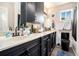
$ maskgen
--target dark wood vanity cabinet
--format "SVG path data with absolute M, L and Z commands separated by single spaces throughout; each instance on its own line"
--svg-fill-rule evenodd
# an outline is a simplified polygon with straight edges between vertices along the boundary
M 0 52 L 0 56 L 40 56 L 40 38 L 38 38 L 34 40 L 23 44 L 17 46 L 6 50 Z
M 40 47 L 41 49 L 40 42 L 40 38 L 34 40 L 30 42 L 29 42 L 25 45 L 26 47 L 25 46 L 26 54 L 26 55 L 31 56 L 40 56 L 40 51 L 41 53 L 40 49 L 41 51 Z
M 52 49 L 51 46 L 51 40 L 50 37 L 47 41 L 47 55 L 50 56 L 52 51 L 50 50 Z
M 48 43 L 48 55 L 52 55 L 51 54 L 56 45 L 56 32 L 54 32 L 50 34 L 49 37 L 47 45 Z
M 53 33 L 46 35 L 41 38 L 41 55 L 44 56 L 50 56 L 52 52 L 56 45 L 56 32 L 53 32 Z
M 56 32 L 54 32 L 50 34 L 51 44 L 51 45 L 52 51 L 54 47 L 55 49 L 56 43 Z
M 47 56 L 47 40 L 49 39 L 48 35 L 41 37 L 41 55 L 43 56 Z
M 53 32 L 53 33 L 45 35 L 44 36 L 33 40 L 19 45 L 8 49 L 0 52 L 0 56 L 47 56 L 51 55 L 51 51 L 52 53 L 54 46 L 55 48 L 56 42 L 56 32 Z
M 53 50 L 55 48 L 56 44 L 56 32 L 54 32 L 52 36 L 53 44 L 52 43 L 53 46 Z
M 26 51 L 24 49 L 24 44 L 22 44 L 20 45 L 6 50 L 4 50 L 0 52 L 0 56 L 18 56 Z
M 27 55 L 30 56 L 40 56 L 40 47 L 39 49 L 40 45 L 41 44 L 39 44 L 35 46 L 30 49 L 27 50 Z

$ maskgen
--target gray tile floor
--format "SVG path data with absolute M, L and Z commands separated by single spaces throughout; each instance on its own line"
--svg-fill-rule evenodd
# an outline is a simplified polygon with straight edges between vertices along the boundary
M 58 47 L 56 46 L 53 51 L 51 55 L 52 56 L 56 56 L 57 52 L 58 51 L 62 50 L 61 47 Z M 75 56 L 75 55 L 71 47 L 69 50 L 69 53 L 71 53 L 71 56 Z

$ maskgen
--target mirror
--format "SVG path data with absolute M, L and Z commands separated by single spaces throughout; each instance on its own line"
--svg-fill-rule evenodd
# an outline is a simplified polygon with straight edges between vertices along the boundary
M 18 20 L 19 26 L 20 28 L 23 24 L 25 28 L 27 25 L 27 23 L 38 23 L 43 24 L 44 22 L 44 18 L 43 14 L 44 10 L 44 3 L 42 2 L 21 2 L 21 7 L 20 5 L 21 12 L 21 16 L 20 14 L 21 18 L 20 20 L 18 15 Z M 21 25 L 20 26 L 20 24 L 21 24 Z

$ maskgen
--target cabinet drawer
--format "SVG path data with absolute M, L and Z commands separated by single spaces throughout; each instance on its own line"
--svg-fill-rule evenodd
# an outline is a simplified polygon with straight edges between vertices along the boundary
M 27 49 L 28 55 L 34 56 L 35 55 L 39 55 L 40 53 L 40 44 L 39 44 L 35 46 L 30 49 Z
M 40 49 L 36 48 L 38 49 L 33 50 L 33 51 L 28 53 L 28 56 L 40 56 Z
M 30 52 L 31 52 L 37 49 L 38 48 L 40 48 L 40 44 L 36 44 L 38 45 L 33 46 L 29 48 L 29 46 L 26 50 Z
M 48 35 L 46 35 L 42 37 L 41 37 L 44 41 L 48 36 L 49 38 L 49 33 Z
M 40 38 L 33 40 L 34 41 L 27 42 L 27 45 L 26 43 L 24 48 L 26 49 L 34 46 L 35 45 L 40 44 Z

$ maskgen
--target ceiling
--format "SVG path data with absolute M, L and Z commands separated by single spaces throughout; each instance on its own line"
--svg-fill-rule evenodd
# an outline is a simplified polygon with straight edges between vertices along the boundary
M 69 2 L 46 2 L 44 3 L 45 7 L 54 7 L 60 5 L 67 3 Z

